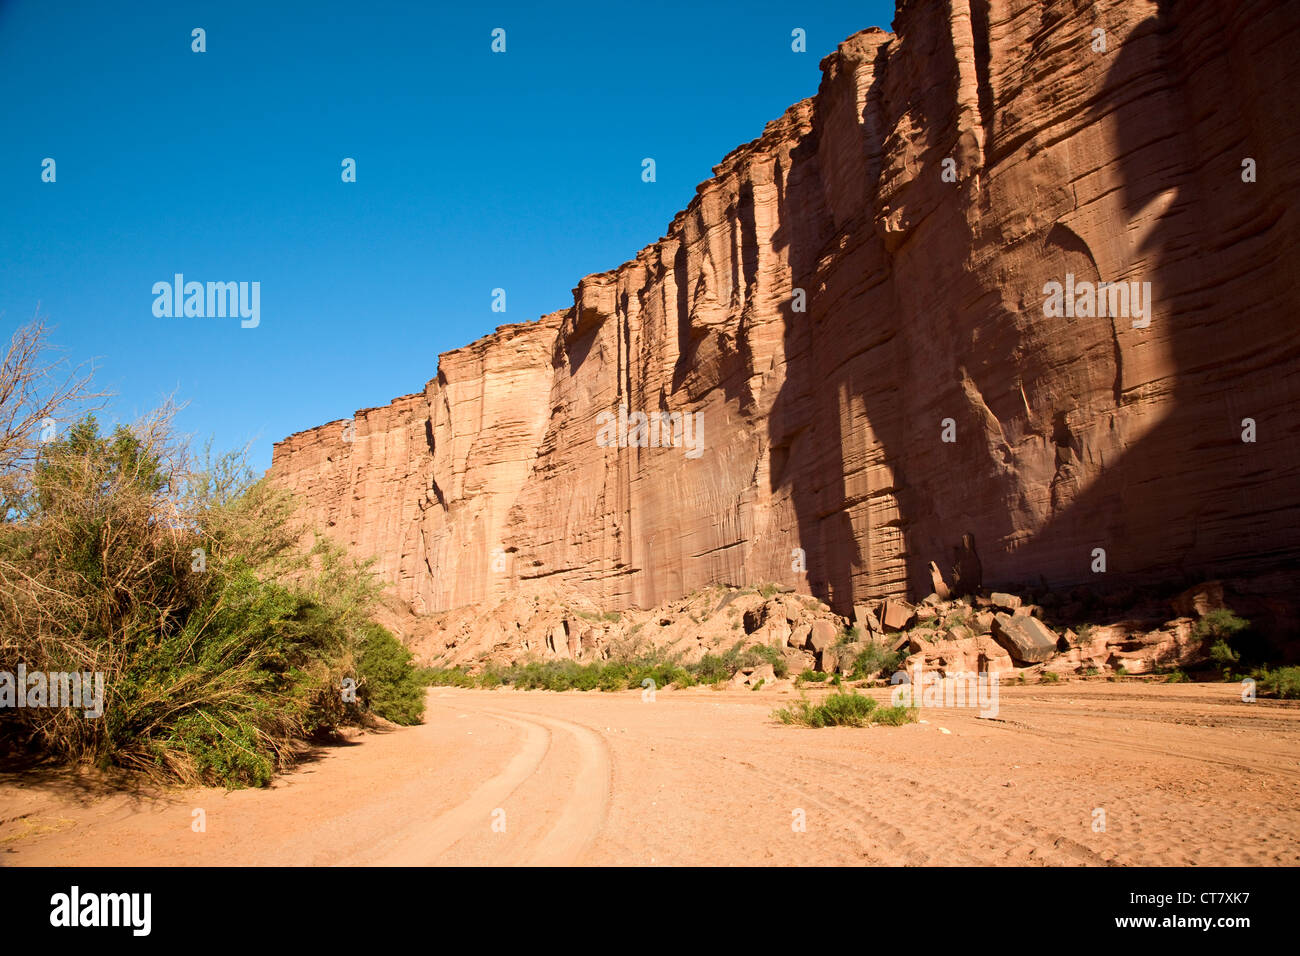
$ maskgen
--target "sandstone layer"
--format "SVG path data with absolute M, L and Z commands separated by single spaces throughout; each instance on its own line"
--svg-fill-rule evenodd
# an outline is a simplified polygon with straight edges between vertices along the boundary
M 929 0 L 898 3 L 893 34 L 874 29 L 855 34 L 824 60 L 821 87 L 723 160 L 662 238 L 616 269 L 580 280 L 571 307 L 444 354 L 425 390 L 277 443 L 271 479 L 301 495 L 305 515 L 376 566 L 412 610 L 424 614 L 541 590 L 579 595 L 599 608 L 654 607 L 708 586 L 778 582 L 819 597 L 843 615 L 861 601 L 930 593 L 932 560 L 947 570 L 961 534 L 973 534 L 986 585 L 1175 581 L 1294 568 L 1300 553 L 1300 346 L 1290 309 L 1297 296 L 1300 84 L 1300 4 L 1266 1 L 1153 3 L 1130 0 Z M 621 447 L 600 438 L 618 410 L 696 416 L 699 457 L 680 447 Z M 1100 315 L 1095 304 L 1046 315 L 1051 284 L 1150 283 L 1146 315 Z

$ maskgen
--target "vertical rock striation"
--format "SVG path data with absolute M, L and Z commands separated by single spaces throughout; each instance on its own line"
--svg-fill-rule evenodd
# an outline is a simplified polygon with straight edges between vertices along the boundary
M 1096 581 L 1097 549 L 1104 549 L 1107 580 L 1168 580 L 1199 572 L 1248 573 L 1293 564 L 1300 553 L 1300 343 L 1290 311 L 1300 277 L 1297 141 L 1300 5 L 1266 1 L 1168 3 L 1053 0 L 901 0 L 892 33 L 858 32 L 824 60 L 821 88 L 725 158 L 661 239 L 615 270 L 581 279 L 571 308 L 493 334 L 444 356 L 424 391 L 357 414 L 350 442 L 337 421 L 276 444 L 271 479 L 301 495 L 305 513 L 378 569 L 417 612 L 464 606 L 532 587 L 580 590 L 604 606 L 653 606 L 709 584 L 790 583 L 844 608 L 865 598 L 929 591 L 929 561 L 946 565 L 963 532 L 975 534 L 986 583 Z M 615 447 L 598 441 L 603 422 L 620 410 L 698 414 L 702 455 L 677 447 Z M 1147 314 L 1108 315 L 1081 302 L 1059 315 L 1044 314 L 1049 282 L 1080 289 L 1093 282 L 1150 284 Z M 1258 182 L 1243 182 L 1244 159 L 1255 160 Z M 1243 419 L 1254 420 L 1255 441 L 1243 441 Z

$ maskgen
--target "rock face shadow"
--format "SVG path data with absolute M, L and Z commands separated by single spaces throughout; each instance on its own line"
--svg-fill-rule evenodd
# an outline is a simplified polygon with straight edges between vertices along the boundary
M 966 531 L 976 535 L 987 585 L 1103 583 L 1094 573 L 1096 549 L 1105 549 L 1106 584 L 1175 581 L 1215 574 L 1252 574 L 1289 566 L 1300 553 L 1300 443 L 1300 345 L 1286 316 L 1298 292 L 1296 134 L 1274 124 L 1300 107 L 1294 68 L 1259 54 L 1276 35 L 1300 36 L 1300 9 L 1257 2 L 1237 6 L 1160 4 L 1155 14 L 1112 33 L 1105 71 L 1077 78 L 1096 87 L 1061 92 L 1084 103 L 1067 149 L 1040 142 L 1043 130 L 1062 119 L 1048 111 L 1018 129 L 996 81 L 1007 72 L 1011 40 L 989 33 L 990 4 L 971 3 L 977 63 L 910 102 L 890 45 L 879 46 L 862 102 L 860 164 L 875 174 L 858 209 L 835 179 L 835 158 L 826 145 L 835 93 L 824 84 L 802 175 L 792 168 L 784 205 L 826 210 L 815 225 L 786 231 L 793 285 L 809 290 L 808 313 L 785 312 L 786 377 L 769 419 L 771 486 L 787 490 L 808 562 L 808 588 L 840 611 L 867 597 L 930 591 L 929 562 L 948 570 L 952 546 Z M 1044 284 L 1068 274 L 1082 281 L 1151 283 L 1149 325 L 1135 329 L 1136 315 L 1044 316 Z M 963 74 L 974 75 L 984 162 L 957 185 L 943 185 L 939 161 L 972 138 L 963 128 Z M 900 10 L 905 44 L 940 59 L 961 49 L 937 18 Z M 1242 157 L 1252 156 L 1268 182 L 1242 182 Z M 1030 198 L 1037 189 L 1044 201 L 1008 216 L 1007 196 Z M 941 422 L 955 426 L 955 442 L 941 440 Z M 1255 422 L 1254 442 L 1242 441 L 1246 418 Z M 816 203 L 801 197 L 816 181 Z

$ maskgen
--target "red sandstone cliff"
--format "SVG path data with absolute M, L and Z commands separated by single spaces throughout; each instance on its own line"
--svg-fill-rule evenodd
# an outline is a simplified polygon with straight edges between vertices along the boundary
M 1094 549 L 1105 548 L 1108 581 L 1279 568 L 1300 556 L 1300 348 L 1289 307 L 1297 299 L 1300 81 L 1300 3 L 1035 0 L 900 1 L 892 34 L 868 29 L 824 59 L 822 87 L 724 159 L 664 237 L 615 270 L 580 280 L 572 308 L 497 332 L 440 358 L 437 377 L 420 392 L 358 413 L 348 442 L 340 420 L 277 443 L 271 478 L 301 495 L 308 515 L 377 567 L 418 612 L 492 600 L 531 585 L 580 590 L 601 606 L 655 605 L 711 583 L 787 582 L 843 607 L 866 598 L 929 589 L 928 561 L 946 564 L 962 531 L 974 532 L 988 582 L 1094 580 Z M 1072 280 L 1151 283 L 1150 325 L 1136 329 L 1130 316 L 1044 315 L 1044 287 Z M 602 446 L 599 415 L 619 410 L 699 413 L 702 449 Z M 1256 161 L 1258 182 L 1243 182 L 1244 158 Z M 806 574 L 792 569 L 794 548 L 806 552 Z M 1242 441 L 1244 418 L 1255 420 L 1256 441 Z

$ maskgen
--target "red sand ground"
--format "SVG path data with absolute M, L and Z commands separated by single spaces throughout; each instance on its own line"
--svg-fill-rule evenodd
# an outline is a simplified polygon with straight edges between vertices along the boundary
M 900 727 L 798 729 L 773 722 L 770 710 L 795 698 L 791 691 L 660 691 L 652 703 L 639 694 L 431 690 L 425 725 L 356 737 L 347 745 L 327 748 L 267 789 L 106 792 L 94 776 L 68 773 L 0 774 L 0 865 L 769 864 L 1284 864 L 1300 864 L 1300 703 L 1269 701 L 1242 703 L 1237 685 L 1159 685 L 1127 681 L 1003 687 L 997 720 L 979 719 L 973 709 L 922 710 L 923 723 Z M 194 808 L 206 811 L 206 833 L 191 830 Z M 1105 811 L 1105 832 L 1093 830 L 1097 807 Z M 799 810 L 807 829 L 795 832 Z

